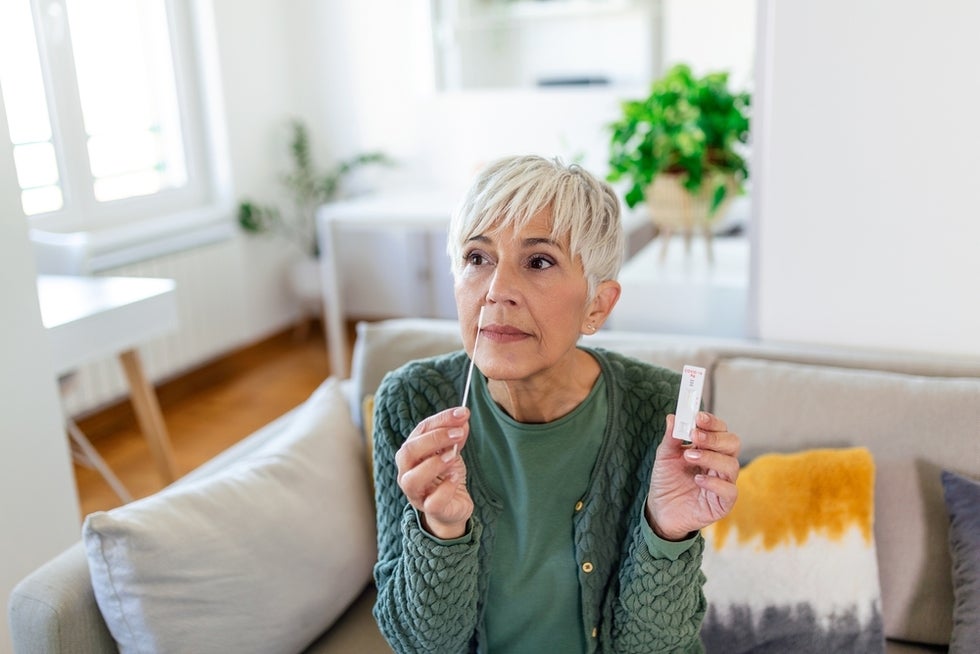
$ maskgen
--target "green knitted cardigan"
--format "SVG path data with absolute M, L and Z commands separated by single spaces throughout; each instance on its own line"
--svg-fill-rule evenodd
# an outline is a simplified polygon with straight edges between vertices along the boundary
M 704 542 L 699 535 L 676 559 L 653 555 L 640 526 L 655 452 L 665 430 L 665 416 L 674 410 L 680 382 L 679 374 L 602 349 L 590 349 L 607 379 L 609 418 L 588 490 L 574 517 L 574 540 L 581 588 L 583 620 L 590 652 L 702 652 L 699 631 L 706 607 L 700 566 Z M 444 545 L 422 531 L 417 515 L 396 483 L 395 453 L 419 421 L 460 403 L 469 360 L 463 350 L 446 355 L 413 362 L 385 376 L 375 396 L 374 451 L 379 557 L 374 573 L 379 595 L 373 612 L 383 634 L 396 653 L 442 653 L 485 652 L 483 617 L 497 517 L 503 507 L 483 483 L 479 462 L 464 448 L 461 452 L 467 467 L 467 485 L 476 507 L 470 522 L 470 537 Z

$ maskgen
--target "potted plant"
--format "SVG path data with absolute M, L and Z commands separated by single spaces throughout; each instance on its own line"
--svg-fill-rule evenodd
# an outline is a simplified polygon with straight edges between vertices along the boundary
M 242 229 L 250 233 L 274 233 L 292 242 L 305 254 L 314 258 L 319 254 L 315 223 L 316 209 L 321 205 L 336 199 L 340 193 L 343 180 L 350 174 L 367 165 L 391 165 L 390 159 L 382 152 L 370 152 L 357 155 L 325 170 L 319 170 L 313 160 L 308 129 L 302 121 L 295 119 L 290 122 L 289 150 L 291 157 L 291 169 L 280 177 L 281 184 L 289 196 L 290 207 L 285 212 L 273 205 L 260 204 L 246 198 L 240 202 L 238 210 L 238 222 Z
M 749 172 L 741 149 L 748 142 L 750 93 L 731 91 L 727 71 L 710 72 L 698 78 L 686 64 L 677 64 L 654 82 L 647 98 L 623 101 L 621 117 L 609 125 L 611 132 L 608 180 L 612 182 L 625 182 L 625 202 L 631 208 L 645 202 L 654 222 L 667 238 L 673 231 L 683 231 L 688 238 L 696 228 L 707 236 L 710 256 L 711 224 L 723 214 L 729 202 L 742 191 Z
M 289 198 L 289 208 L 285 211 L 274 205 L 260 204 L 248 199 L 241 200 L 238 209 L 238 222 L 243 230 L 252 234 L 273 233 L 290 241 L 305 255 L 290 265 L 287 273 L 289 287 L 299 303 L 304 319 L 300 324 L 301 331 L 305 331 L 311 316 L 318 315 L 322 307 L 322 295 L 319 265 L 319 245 L 316 232 L 315 212 L 320 205 L 336 199 L 340 194 L 343 180 L 358 169 L 370 165 L 391 165 L 391 160 L 382 152 L 367 152 L 343 161 L 326 170 L 319 170 L 313 160 L 308 129 L 302 121 L 293 119 L 290 123 L 290 141 L 291 169 L 279 178 Z

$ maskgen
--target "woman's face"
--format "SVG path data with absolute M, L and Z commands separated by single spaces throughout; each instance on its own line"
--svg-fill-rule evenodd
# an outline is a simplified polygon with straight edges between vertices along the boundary
M 550 209 L 539 212 L 520 232 L 513 227 L 500 228 L 472 237 L 463 247 L 463 264 L 455 279 L 455 295 L 465 348 L 472 354 L 481 306 L 485 306 L 476 363 L 487 378 L 503 381 L 525 380 L 557 368 L 558 364 L 571 360 L 578 339 L 588 320 L 592 303 L 587 304 L 588 286 L 580 260 L 570 256 L 568 238 L 558 241 L 552 240 Z

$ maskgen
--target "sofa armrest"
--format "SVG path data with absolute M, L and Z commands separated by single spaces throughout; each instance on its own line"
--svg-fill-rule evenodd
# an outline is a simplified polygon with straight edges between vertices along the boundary
M 9 603 L 9 621 L 15 654 L 117 654 L 118 648 L 103 619 L 95 598 L 84 544 L 79 541 L 29 574 L 11 592 Z M 287 432 L 298 411 L 297 407 L 264 426 L 160 491 L 157 495 L 164 495 L 181 485 L 211 476 L 241 460 L 246 459 Z M 339 382 L 344 392 L 349 392 L 350 381 Z
M 13 589 L 9 602 L 9 621 L 15 654 L 85 654 L 118 653 L 118 648 L 103 619 L 94 595 L 86 553 L 83 542 L 79 541 L 32 572 Z M 247 456 L 278 435 L 292 419 L 291 411 L 242 440 L 178 480 L 169 488 L 210 475 Z
M 118 652 L 116 644 L 103 620 L 93 592 L 83 543 L 79 542 L 36 570 L 20 582 L 13 590 L 10 597 L 9 618 L 13 646 L 15 654 L 97 654 Z

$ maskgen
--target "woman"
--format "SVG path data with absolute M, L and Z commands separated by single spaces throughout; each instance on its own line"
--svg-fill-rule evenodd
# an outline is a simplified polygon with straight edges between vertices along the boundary
M 739 441 L 720 418 L 701 412 L 690 448 L 670 436 L 680 375 L 607 351 L 578 347 L 579 337 L 598 331 L 620 297 L 617 276 L 625 247 L 617 198 L 610 187 L 578 167 L 527 155 L 499 160 L 479 175 L 450 224 L 448 249 L 454 273 L 456 301 L 465 351 L 408 364 L 387 376 L 376 394 L 374 432 L 379 541 L 376 618 L 390 644 L 397 652 L 623 652 L 700 651 L 699 631 L 705 608 L 700 567 L 703 542 L 697 531 L 727 514 L 735 502 Z M 473 351 L 476 369 L 466 407 L 461 406 Z

